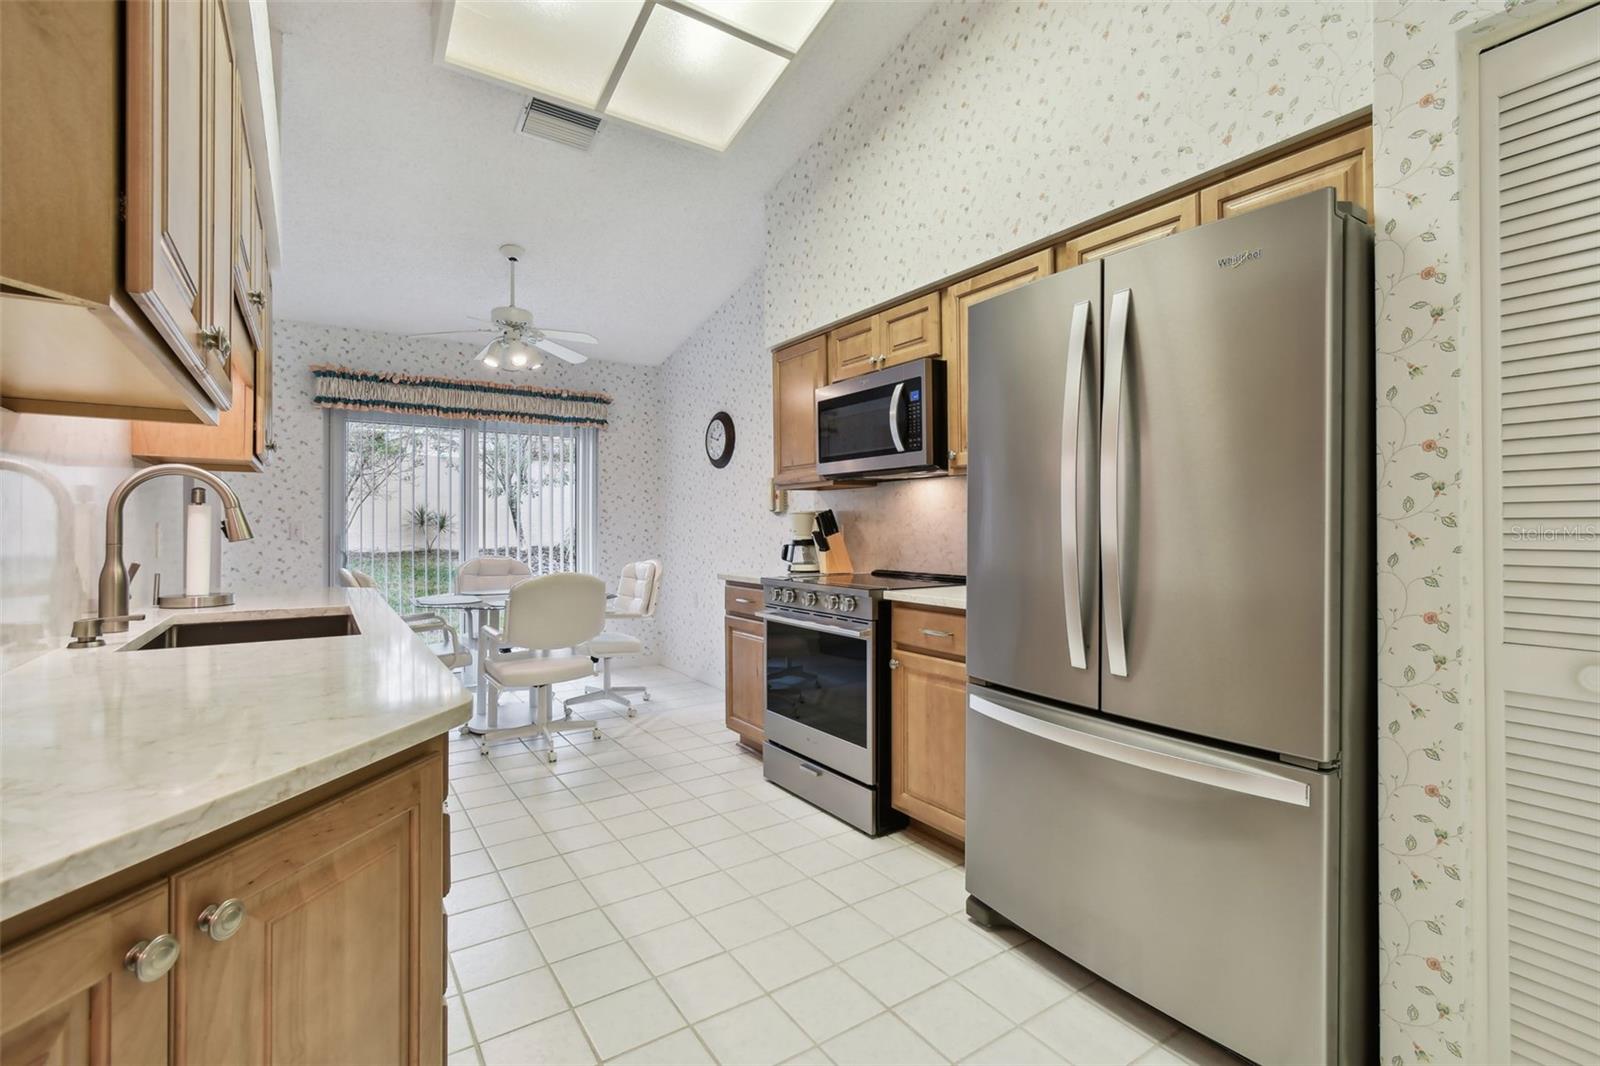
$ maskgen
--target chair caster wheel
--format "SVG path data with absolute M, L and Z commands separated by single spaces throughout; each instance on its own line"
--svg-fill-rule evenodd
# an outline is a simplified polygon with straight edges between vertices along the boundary
M 602 735 L 601 730 L 597 728 L 593 731 L 592 736 L 595 741 L 599 741 L 603 739 Z
M 546 759 L 547 763 L 554 764 L 557 760 L 557 756 L 554 750 L 547 751 Z
M 652 696 L 647 692 L 642 694 L 642 701 L 649 702 Z
M 637 709 L 630 705 L 627 710 L 626 717 L 631 718 L 637 718 Z

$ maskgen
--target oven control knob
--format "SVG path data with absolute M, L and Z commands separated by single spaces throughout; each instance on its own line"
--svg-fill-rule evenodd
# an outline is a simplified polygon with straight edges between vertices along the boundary
M 791 589 L 786 589 L 784 592 L 784 602 L 787 604 L 793 604 L 796 600 L 796 592 Z
M 781 602 L 782 598 L 782 590 L 776 588 L 770 589 L 770 599 L 774 602 Z
M 804 597 L 804 602 L 806 606 L 816 606 L 818 601 L 818 595 L 814 592 L 807 592 Z
M 857 609 L 858 603 L 857 598 L 853 596 L 845 596 L 842 601 L 842 609 L 848 612 L 853 612 Z
M 841 597 L 837 594 L 831 594 L 828 598 L 828 607 L 831 609 L 836 610 L 840 609 Z

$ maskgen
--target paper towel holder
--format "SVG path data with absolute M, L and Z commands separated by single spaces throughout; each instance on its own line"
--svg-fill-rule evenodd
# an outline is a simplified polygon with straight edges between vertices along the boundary
M 201 594 L 183 594 L 162 596 L 160 592 L 161 576 L 158 572 L 154 577 L 154 584 L 152 596 L 156 606 L 165 609 L 197 609 L 232 605 L 234 601 L 233 593 L 227 592 L 217 592 Z M 200 506 L 206 504 L 207 500 L 204 488 L 196 486 L 191 489 L 189 498 L 191 505 Z

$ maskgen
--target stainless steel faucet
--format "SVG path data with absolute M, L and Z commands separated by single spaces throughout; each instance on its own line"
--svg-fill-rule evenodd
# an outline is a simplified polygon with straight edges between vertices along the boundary
M 206 483 L 224 503 L 223 533 L 230 542 L 252 538 L 252 532 L 237 496 L 226 483 L 212 473 L 190 464 L 166 463 L 143 468 L 129 476 L 112 491 L 107 504 L 106 525 L 106 557 L 99 577 L 97 615 L 107 619 L 102 628 L 107 632 L 122 632 L 127 630 L 127 621 L 120 618 L 129 614 L 129 576 L 122 559 L 123 508 L 127 497 L 132 490 L 147 481 L 164 476 L 188 477 Z

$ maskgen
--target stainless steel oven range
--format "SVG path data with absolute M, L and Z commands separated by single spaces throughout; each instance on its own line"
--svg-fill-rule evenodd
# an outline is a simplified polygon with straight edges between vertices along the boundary
M 905 824 L 889 803 L 888 634 L 882 596 L 887 590 L 963 583 L 960 576 L 881 571 L 864 574 L 795 575 L 764 579 L 766 672 L 764 776 L 773 782 L 873 837 Z

